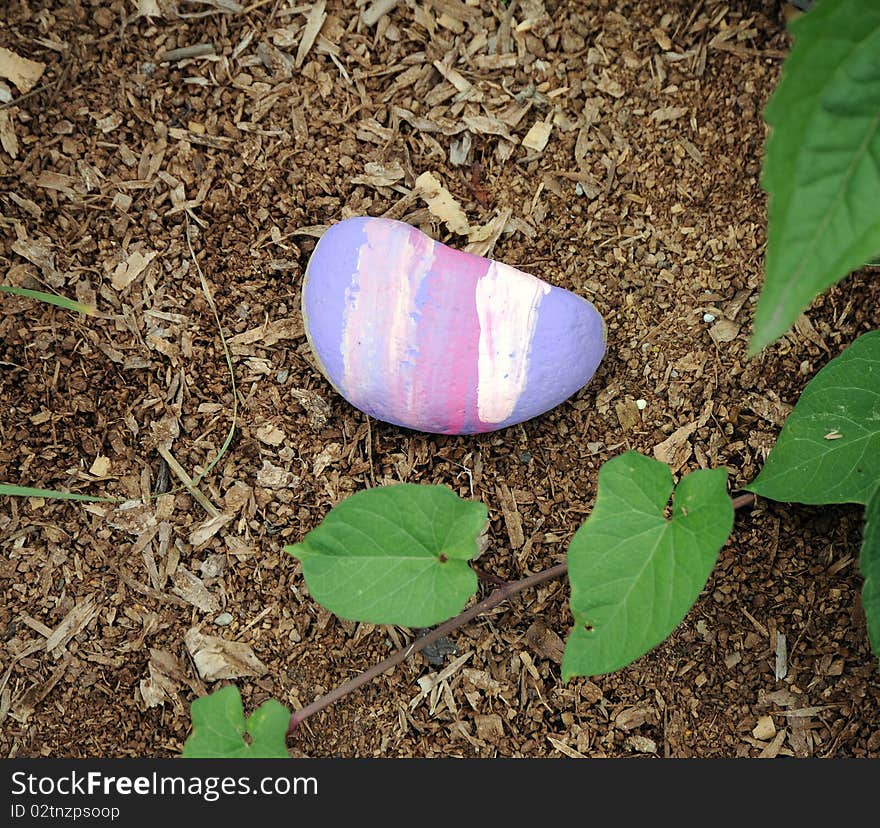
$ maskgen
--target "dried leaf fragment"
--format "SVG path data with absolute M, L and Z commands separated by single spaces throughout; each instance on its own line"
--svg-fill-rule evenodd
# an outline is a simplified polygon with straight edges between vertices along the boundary
M 214 517 L 209 517 L 189 535 L 189 542 L 194 548 L 198 549 L 220 531 L 225 525 L 231 521 L 234 515 L 224 512 Z
M 205 681 L 216 681 L 222 679 L 233 679 L 248 676 L 262 676 L 268 671 L 267 667 L 254 653 L 250 646 L 242 642 L 230 641 L 214 636 L 203 635 L 195 626 L 187 632 L 184 638 L 184 642 L 194 662 L 200 677 Z
M 176 570 L 173 577 L 174 586 L 172 592 L 202 611 L 208 613 L 215 613 L 219 608 L 217 598 L 211 593 L 200 578 L 181 565 Z

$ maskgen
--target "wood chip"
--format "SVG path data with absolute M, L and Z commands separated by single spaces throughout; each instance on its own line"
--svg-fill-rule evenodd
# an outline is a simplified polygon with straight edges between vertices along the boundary
M 775 758 L 779 753 L 782 745 L 787 735 L 787 730 L 783 729 L 778 732 L 772 742 L 765 747 L 758 757 L 764 759 L 771 758 Z
M 784 679 L 788 673 L 787 650 L 787 640 L 784 634 L 776 632 L 776 644 L 775 667 L 774 673 L 777 680 Z
M 10 112 L 4 109 L 0 111 L 0 146 L 14 161 L 18 156 L 19 146 L 15 131 L 15 126 Z
M 688 461 L 693 451 L 689 436 L 697 429 L 697 423 L 695 422 L 678 428 L 665 440 L 653 447 L 654 457 L 659 461 L 667 464 L 675 471 L 680 470 Z
M 547 738 L 551 745 L 569 758 L 582 759 L 588 758 L 587 756 L 568 745 L 560 739 L 548 735 Z
M 200 578 L 182 566 L 178 566 L 174 574 L 172 592 L 201 611 L 207 613 L 216 613 L 219 609 L 219 604 L 217 599 L 208 589 Z
M 189 535 L 189 542 L 195 549 L 199 549 L 218 533 L 220 530 L 232 520 L 233 515 L 224 512 L 210 516 Z
M 365 26 L 370 27 L 374 25 L 384 16 L 393 10 L 397 5 L 400 0 L 373 0 L 373 3 L 361 10 L 361 21 Z
M 537 655 L 543 658 L 548 659 L 556 663 L 561 664 L 565 646 L 564 641 L 543 621 L 539 619 L 532 622 L 526 632 L 524 638 L 532 647 Z
M 504 729 L 501 717 L 497 714 L 479 714 L 474 716 L 474 721 L 478 738 L 491 743 L 496 741 L 504 736 Z
M 647 721 L 649 716 L 653 713 L 653 708 L 649 707 L 638 706 L 626 708 L 616 715 L 614 721 L 615 726 L 623 730 L 631 730 L 641 726 Z
M 501 483 L 495 490 L 500 504 L 511 548 L 515 550 L 520 548 L 525 542 L 521 518 L 514 498 L 507 484 Z
M 302 65 L 309 51 L 313 45 L 327 17 L 325 12 L 326 0 L 318 0 L 310 8 L 294 62 L 295 68 L 299 69 Z
M 772 717 L 768 715 L 759 718 L 756 725 L 752 730 L 752 734 L 757 740 L 766 741 L 772 739 L 777 733 Z
M 746 395 L 745 401 L 748 407 L 759 416 L 776 426 L 781 428 L 793 409 L 793 406 L 780 400 L 776 394 L 771 391 L 764 396 L 753 392 Z
M 740 329 L 740 325 L 732 320 L 726 319 L 720 319 L 713 324 L 709 331 L 710 336 L 716 344 L 732 341 L 737 337 Z
M 470 228 L 468 236 L 468 243 L 464 248 L 466 252 L 470 252 L 485 257 L 490 257 L 495 245 L 510 222 L 513 212 L 511 208 L 504 208 L 487 224 Z
M 145 254 L 139 250 L 134 250 L 116 266 L 111 278 L 111 284 L 115 290 L 121 291 L 128 287 L 145 271 L 147 267 L 159 253 L 151 250 Z
M 451 232 L 461 235 L 467 235 L 470 231 L 470 226 L 466 216 L 460 205 L 452 195 L 442 184 L 433 173 L 425 171 L 415 181 L 416 190 L 421 198 L 425 201 L 431 214 L 443 221 Z
M 50 653 L 55 650 L 63 647 L 83 630 L 95 617 L 101 608 L 94 596 L 90 595 L 75 604 L 45 642 L 45 650 Z
M 8 79 L 18 88 L 21 93 L 27 93 L 36 86 L 45 69 L 45 64 L 22 57 L 6 48 L 0 47 L 0 77 Z
M 625 740 L 625 744 L 632 750 L 639 753 L 648 754 L 654 754 L 658 753 L 656 741 L 638 734 L 629 736 Z
M 150 648 L 150 658 L 148 664 L 148 678 L 140 680 L 139 687 L 141 696 L 148 707 L 153 707 L 163 705 L 169 700 L 172 704 L 176 713 L 182 712 L 183 705 L 178 692 L 179 685 L 185 681 L 185 676 L 174 654 L 167 650 L 155 648 Z
M 663 107 L 655 110 L 651 113 L 651 118 L 658 123 L 669 121 L 676 120 L 687 114 L 689 110 L 687 107 Z
M 539 121 L 534 123 L 522 141 L 523 146 L 536 152 L 540 152 L 544 150 L 549 140 L 552 130 L 552 124 L 545 122 Z

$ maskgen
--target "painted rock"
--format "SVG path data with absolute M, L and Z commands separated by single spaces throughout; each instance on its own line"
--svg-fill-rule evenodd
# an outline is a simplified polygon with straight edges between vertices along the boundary
M 527 420 L 554 408 L 584 386 L 594 374 L 605 352 L 605 326 L 599 313 L 589 301 L 514 267 L 440 244 L 405 222 L 358 216 L 332 225 L 319 240 L 308 265 L 301 297 L 305 330 L 324 376 L 350 404 L 379 420 L 427 433 L 470 434 L 500 429 Z

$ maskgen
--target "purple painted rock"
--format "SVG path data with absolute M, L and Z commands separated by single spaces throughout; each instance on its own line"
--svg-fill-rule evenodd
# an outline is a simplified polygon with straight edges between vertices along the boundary
M 448 247 L 404 222 L 357 216 L 332 225 L 320 239 L 309 261 L 301 297 L 305 331 L 325 377 L 348 402 L 376 419 L 423 432 L 451 434 L 471 434 L 499 429 L 533 418 L 564 402 L 592 378 L 605 352 L 605 328 L 601 316 L 588 300 L 508 265 Z

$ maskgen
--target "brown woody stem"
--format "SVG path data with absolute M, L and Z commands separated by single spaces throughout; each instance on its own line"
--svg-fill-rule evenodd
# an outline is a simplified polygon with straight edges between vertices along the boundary
M 506 600 L 527 589 L 562 576 L 567 572 L 567 563 L 561 563 L 515 582 L 511 582 L 497 589 L 484 599 L 453 618 L 441 624 L 406 647 L 295 712 L 291 716 L 287 734 L 291 734 L 305 719 L 327 707 L 413 655 Z M 744 494 L 732 499 L 733 509 L 754 505 L 756 498 L 754 494 Z

